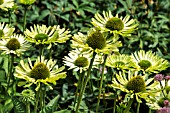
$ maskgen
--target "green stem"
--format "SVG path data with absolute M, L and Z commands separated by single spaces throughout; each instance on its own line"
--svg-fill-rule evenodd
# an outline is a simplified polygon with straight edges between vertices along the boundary
M 40 43 L 39 48 L 40 54 L 39 52 L 40 61 L 41 63 L 41 56 L 43 56 L 44 46 L 45 45 L 41 44 Z
M 10 61 L 9 65 L 10 64 L 9 68 L 7 69 L 9 69 L 7 83 L 7 92 L 8 90 L 10 85 L 10 81 L 12 78 L 13 81 L 11 82 L 14 82 L 14 77 L 12 76 L 13 74 L 13 68 L 14 58 L 14 54 L 10 54 L 11 58 Z
M 162 81 L 159 82 L 162 90 L 161 90 L 163 94 L 164 98 L 165 96 L 164 91 L 163 93 L 164 88 L 161 82 Z
M 78 81 L 77 87 L 74 100 L 74 107 L 75 107 L 77 99 L 79 89 L 80 90 L 81 90 L 83 81 L 85 80 L 83 80 L 84 78 L 84 74 L 85 72 L 84 71 L 81 73 L 80 74 Z M 79 92 L 79 94 L 80 94 L 80 93 Z
M 116 102 L 117 92 L 116 90 L 116 95 L 113 101 L 114 101 L 113 106 L 113 113 L 115 113 L 116 109 L 115 110 L 116 106 Z
M 11 25 L 11 11 L 12 10 L 8 9 L 8 14 L 9 18 L 8 16 L 9 21 L 9 25 Z
M 139 113 L 140 105 L 139 101 L 137 104 L 137 112 L 135 113 Z
M 149 107 L 149 112 L 147 113 L 153 113 L 150 111 L 152 111 Z
M 34 110 L 35 113 L 39 113 L 37 112 L 38 108 L 38 105 L 40 97 L 40 87 L 36 93 L 36 97 Z
M 104 71 L 107 57 L 107 55 L 105 55 L 104 58 L 103 66 L 102 67 L 102 71 L 100 83 L 99 91 L 98 95 L 98 99 L 96 109 L 96 113 L 98 113 L 98 110 L 100 102 L 100 97 L 102 89 L 103 81 L 104 75 Z
M 28 101 L 26 104 L 26 113 L 30 113 L 30 103 Z
M 96 54 L 95 50 L 94 52 L 93 50 L 93 56 L 90 62 L 89 68 L 88 69 L 86 78 L 84 83 L 82 87 L 82 90 L 80 91 L 80 95 L 78 99 L 78 102 L 76 108 L 76 112 L 74 113 L 78 113 L 78 111 L 80 106 L 80 102 L 81 104 L 83 94 L 84 94 L 87 83 L 89 80 L 90 75 L 92 67 Z
M 133 102 L 134 98 L 131 98 L 129 101 L 127 106 L 125 110 L 124 109 L 124 113 L 128 113 L 130 109 Z
M 24 5 L 24 18 L 23 29 L 23 33 L 24 33 L 26 26 L 26 15 L 28 6 Z

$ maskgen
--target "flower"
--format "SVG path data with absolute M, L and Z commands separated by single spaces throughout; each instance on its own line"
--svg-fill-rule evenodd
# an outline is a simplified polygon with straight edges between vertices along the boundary
M 164 108 L 160 108 L 159 111 L 158 109 L 156 113 L 170 113 L 170 108 L 162 107 Z
M 111 55 L 107 58 L 106 65 L 106 66 L 116 68 L 119 70 L 119 69 L 124 70 L 125 69 L 129 69 L 133 67 L 134 63 L 132 61 L 131 57 L 129 55 L 123 54 L 117 55 L 113 54 Z
M 20 3 L 24 5 L 29 5 L 33 4 L 36 0 L 19 0 L 19 4 Z
M 120 89 L 121 91 L 126 92 L 125 100 L 126 100 L 133 97 L 136 98 L 137 101 L 141 103 L 142 102 L 141 99 L 142 98 L 146 100 L 147 100 L 148 97 L 146 96 L 150 95 L 154 95 L 155 91 L 156 92 L 155 88 L 158 84 L 158 82 L 154 82 L 154 79 L 153 78 L 149 78 L 148 80 L 148 75 L 142 75 L 144 76 L 138 75 L 138 72 L 136 72 L 128 71 L 128 73 L 122 72 L 121 72 L 114 77 L 112 83 L 112 84 L 108 85 L 113 88 Z
M 33 102 L 35 99 L 35 94 L 32 90 L 28 89 L 24 89 L 21 93 L 21 100 L 22 102 L 28 104 L 26 103 Z
M 1 50 L 5 51 L 2 53 L 8 54 L 12 54 L 10 53 L 15 54 L 18 56 L 19 56 L 25 52 L 23 51 L 26 51 L 30 46 L 27 41 L 26 41 L 24 36 L 20 34 L 13 34 L 13 35 L 9 37 L 11 38 L 4 38 L 0 40 L 0 50 Z
M 28 63 L 24 63 L 24 62 L 22 59 L 20 62 L 20 66 L 18 66 L 16 67 L 16 71 L 14 75 L 15 77 L 26 80 L 27 85 L 26 83 L 25 87 L 28 87 L 32 85 L 32 84 L 36 84 L 37 86 L 35 90 L 38 91 L 39 87 L 40 87 L 40 83 L 42 83 L 50 87 L 50 89 L 53 89 L 50 85 L 49 83 L 53 83 L 55 85 L 57 80 L 66 77 L 66 72 L 61 72 L 63 71 L 65 67 L 63 66 L 59 68 L 57 64 L 56 66 L 56 61 L 51 60 L 53 59 L 47 60 L 45 60 L 44 56 L 42 56 L 40 57 L 42 58 L 38 57 L 34 64 L 33 66 L 29 57 L 28 59 Z
M 157 92 L 153 97 L 153 95 L 149 95 L 148 98 L 147 102 L 146 100 L 147 103 L 146 103 L 149 107 L 150 108 L 156 110 L 158 110 L 164 107 L 165 107 L 169 106 L 170 96 L 169 88 L 170 84 L 170 82 L 165 80 L 164 78 L 162 81 L 158 81 L 156 80 L 154 81 L 159 83 L 160 84 L 156 86 L 155 89 Z
M 7 10 L 13 8 L 14 4 L 14 0 L 0 0 L 0 8 L 6 11 L 9 11 Z
M 151 52 L 153 51 L 149 51 L 145 52 L 144 50 L 139 50 L 141 51 L 135 52 L 136 53 L 132 54 L 132 58 L 135 63 L 136 66 L 134 67 L 138 70 L 142 70 L 146 72 L 150 72 L 157 73 L 168 68 L 169 62 L 166 60 L 160 57 L 154 53 Z
M 12 35 L 15 29 L 15 28 L 10 27 L 9 25 L 4 23 L 3 21 L 1 24 L 0 22 L 0 38 L 2 39 L 4 37 L 8 37 Z
M 69 33 L 71 32 L 67 30 L 65 30 L 65 28 L 60 29 L 60 28 L 59 24 L 58 26 L 55 26 L 51 27 L 53 26 L 46 27 L 46 25 L 34 25 L 34 27 L 30 27 L 31 30 L 26 29 L 26 31 L 24 32 L 27 37 L 27 39 L 29 42 L 37 44 L 37 45 L 42 44 L 48 44 L 55 43 L 53 44 L 59 43 L 63 43 L 67 41 L 71 35 Z
M 162 74 L 156 74 L 154 78 L 156 80 L 160 82 L 161 81 L 165 78 L 164 77 Z
M 88 32 L 87 36 L 82 34 L 83 33 L 78 32 L 78 34 L 76 34 L 73 36 L 72 43 L 71 47 L 74 48 L 82 48 L 86 51 L 96 51 L 94 52 L 99 53 L 110 54 L 112 51 L 117 52 L 119 51 L 118 48 L 119 47 L 121 46 L 121 42 L 120 41 L 116 41 L 119 39 L 115 37 L 114 39 L 112 38 L 107 38 L 109 39 L 105 38 L 108 37 L 100 31 L 96 29 L 93 29 L 93 28 Z
M 62 59 L 65 59 L 62 61 L 66 64 L 65 65 L 69 67 L 69 70 L 72 69 L 75 71 L 81 70 L 80 71 L 81 74 L 84 69 L 85 72 L 88 68 L 90 63 L 91 57 L 92 59 L 92 54 L 91 54 L 88 52 L 82 52 L 82 49 L 75 49 L 71 51 L 68 53 L 68 56 L 66 56 Z M 93 67 L 96 67 L 96 65 L 101 63 L 102 62 L 102 58 L 98 55 L 96 55 L 93 65 Z
M 95 14 L 94 18 L 92 18 L 92 22 L 91 22 L 95 27 L 99 27 L 102 31 L 107 32 L 119 34 L 123 36 L 131 35 L 129 34 L 131 33 L 135 30 L 137 29 L 138 24 L 134 23 L 137 21 L 133 19 L 132 18 L 131 20 L 129 15 L 127 15 L 123 18 L 124 17 L 118 17 L 118 13 L 115 17 L 111 14 L 111 11 L 105 12 L 107 11 L 103 11 L 103 16 L 98 13 Z

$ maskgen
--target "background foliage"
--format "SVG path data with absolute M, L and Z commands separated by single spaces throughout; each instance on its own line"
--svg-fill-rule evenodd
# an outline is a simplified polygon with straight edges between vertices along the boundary
M 96 12 L 102 13 L 102 11 L 107 10 L 111 10 L 114 15 L 118 14 L 124 16 L 128 13 L 132 17 L 138 20 L 139 24 L 138 30 L 130 37 L 126 38 L 121 38 L 123 45 L 120 49 L 120 53 L 131 53 L 137 50 L 142 49 L 147 50 L 151 50 L 158 53 L 162 57 L 166 59 L 170 60 L 170 4 L 169 0 L 37 0 L 35 4 L 30 7 L 27 14 L 27 29 L 34 24 L 44 24 L 48 26 L 53 25 L 59 25 L 62 27 L 68 28 L 72 34 L 77 33 L 78 31 L 86 33 L 92 25 L 90 23 L 92 18 Z M 77 81 L 76 77 L 78 76 L 76 72 L 68 71 L 67 69 L 67 77 L 65 80 L 61 80 L 54 88 L 54 90 L 47 91 L 48 94 L 46 99 L 47 103 L 54 98 L 56 103 L 51 103 L 51 107 L 53 104 L 53 109 L 59 111 L 58 113 L 65 113 L 68 108 L 68 110 L 72 108 L 72 103 L 74 99 L 74 93 L 76 88 L 75 84 Z M 97 95 L 97 88 L 99 80 L 99 75 L 95 71 L 92 77 L 93 83 L 94 94 L 91 94 L 89 90 L 85 95 L 87 99 L 83 101 L 81 106 L 82 112 L 86 112 L 93 113 L 97 99 L 92 95 Z M 62 60 L 63 56 L 67 55 L 70 48 L 70 41 L 66 41 L 68 42 L 64 44 L 57 45 L 53 48 L 52 57 L 58 60 L 58 65 L 63 65 Z M 23 19 L 23 8 L 19 5 L 17 9 L 12 15 L 12 24 L 17 28 L 15 32 L 21 33 L 22 29 Z M 111 98 L 106 102 L 100 102 L 105 106 L 101 106 L 100 109 L 105 109 L 105 112 L 109 112 L 109 109 L 111 109 L 113 104 Z M 3 75 L 8 64 L 5 63 L 7 58 L 0 58 L 0 63 L 1 67 L 0 74 Z M 8 22 L 8 14 L 1 10 L 0 11 L 0 22 Z M 4 105 L 0 104 L 0 108 L 3 108 L 9 110 L 13 108 L 13 105 L 10 104 L 10 101 L 6 101 Z M 26 55 L 30 57 L 35 58 L 36 50 L 30 50 Z M 1 86 L 3 83 L 3 76 L 0 76 L 0 94 L 2 93 L 3 89 Z M 112 70 L 107 70 L 108 72 L 105 77 L 111 78 Z M 17 105 L 18 99 L 14 98 L 16 102 L 16 107 L 21 105 Z M 104 83 L 110 83 L 109 79 L 106 79 L 109 80 Z M 109 89 L 106 91 L 115 92 Z M 142 107 L 147 109 L 145 105 Z M 19 87 L 18 91 L 22 90 Z M 0 102 L 3 100 L 1 98 Z M 48 108 L 50 105 L 48 103 Z M 90 89 L 89 87 L 86 88 Z

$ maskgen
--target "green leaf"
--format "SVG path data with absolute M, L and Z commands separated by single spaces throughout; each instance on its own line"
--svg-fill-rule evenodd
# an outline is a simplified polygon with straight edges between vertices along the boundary
M 25 104 L 22 102 L 16 97 L 12 97 L 12 100 L 14 105 L 14 109 L 15 113 L 26 113 L 26 111 Z
M 66 110 L 68 109 L 64 110 L 53 112 L 56 113 L 71 113 L 71 110 Z

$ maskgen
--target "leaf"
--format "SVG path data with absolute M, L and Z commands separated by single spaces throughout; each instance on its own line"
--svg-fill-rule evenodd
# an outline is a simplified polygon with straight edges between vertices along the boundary
M 47 9 L 42 11 L 40 17 L 39 15 L 38 21 L 39 21 L 43 20 L 46 16 L 50 15 L 50 10 Z
M 55 98 L 50 101 L 47 105 L 47 107 L 52 107 L 52 111 L 54 111 L 60 97 L 60 95 L 57 95 Z
M 64 110 L 53 112 L 56 113 L 71 113 L 71 110 L 66 110 L 68 109 Z
M 15 113 L 26 113 L 26 111 L 25 104 L 22 102 L 16 97 L 12 97 L 12 100 L 14 105 L 14 109 Z

